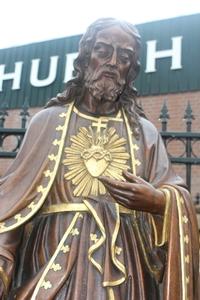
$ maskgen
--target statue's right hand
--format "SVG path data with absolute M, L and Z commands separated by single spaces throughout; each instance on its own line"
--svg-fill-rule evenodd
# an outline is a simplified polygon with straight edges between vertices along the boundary
M 141 178 L 127 171 L 123 171 L 123 175 L 126 181 L 122 181 L 107 177 L 103 176 L 97 177 L 105 186 L 107 190 L 114 199 L 120 204 L 130 209 L 134 210 L 147 212 L 149 213 L 162 215 L 164 214 L 165 206 L 166 202 L 164 194 L 158 189 L 156 189 L 153 185 Z

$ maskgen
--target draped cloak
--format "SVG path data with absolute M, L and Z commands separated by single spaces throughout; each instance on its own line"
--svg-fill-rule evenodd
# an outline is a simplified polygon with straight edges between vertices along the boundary
M 170 300 L 198 300 L 199 255 L 198 233 L 195 214 L 189 195 L 184 186 L 182 181 L 172 170 L 161 138 L 154 126 L 146 119 L 140 117 L 140 137 L 136 140 L 125 115 L 121 114 L 117 117 L 106 117 L 100 121 L 109 128 L 114 128 L 119 139 L 123 137 L 127 142 L 122 148 L 129 156 L 125 163 L 133 173 L 151 183 L 155 188 L 159 188 L 164 192 L 167 202 L 164 216 L 137 211 L 131 211 L 116 203 L 109 194 L 91 193 L 87 196 L 74 194 L 75 188 L 79 187 L 67 178 L 68 166 L 63 163 L 67 156 L 65 149 L 70 148 L 80 128 L 98 128 L 99 119 L 82 114 L 69 105 L 55 106 L 41 111 L 33 117 L 17 157 L 0 182 L 0 277 L 2 281 L 1 288 L 4 292 L 5 299 L 14 299 L 27 300 L 31 299 L 88 300 L 123 300 L 155 300 L 159 299 Z M 90 183 L 96 180 L 92 178 Z

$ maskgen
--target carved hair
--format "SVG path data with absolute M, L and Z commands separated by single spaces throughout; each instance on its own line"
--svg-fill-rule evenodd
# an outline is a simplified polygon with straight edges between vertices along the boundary
M 71 80 L 66 83 L 66 88 L 62 93 L 57 95 L 57 97 L 52 99 L 47 103 L 46 107 L 54 105 L 61 105 L 75 101 L 80 99 L 84 92 L 84 74 L 90 59 L 91 52 L 93 48 L 96 38 L 97 33 L 100 31 L 113 26 L 120 26 L 124 31 L 132 36 L 136 43 L 136 47 L 133 61 L 132 61 L 123 91 L 118 100 L 122 107 L 123 107 L 128 118 L 131 126 L 136 136 L 138 136 L 139 132 L 139 124 L 138 120 L 139 116 L 145 116 L 143 111 L 136 99 L 137 91 L 134 87 L 134 81 L 138 74 L 140 69 L 139 55 L 140 49 L 140 45 L 141 41 L 140 36 L 137 30 L 133 25 L 129 23 L 124 21 L 120 21 L 113 18 L 103 18 L 99 19 L 90 25 L 80 41 L 79 46 L 79 53 L 77 57 L 74 62 L 74 69 L 73 74 L 75 77 Z

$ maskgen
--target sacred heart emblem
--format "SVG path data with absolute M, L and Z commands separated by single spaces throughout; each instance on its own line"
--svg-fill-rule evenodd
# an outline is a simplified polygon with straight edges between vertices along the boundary
M 71 137 L 71 146 L 65 148 L 66 157 L 63 161 L 63 163 L 68 169 L 64 176 L 66 180 L 70 180 L 75 187 L 73 191 L 74 196 L 81 196 L 86 197 L 89 195 L 102 195 L 106 194 L 106 188 L 97 178 L 102 175 L 123 181 L 122 171 L 128 169 L 127 160 L 129 159 L 129 155 L 126 151 L 125 147 L 126 143 L 125 139 L 119 136 L 114 128 L 110 128 L 106 131 L 102 132 L 94 132 L 92 128 L 81 127 L 77 135 Z
M 89 149 L 83 151 L 82 156 L 84 160 L 85 165 L 88 171 L 93 177 L 97 177 L 101 175 L 102 175 L 109 165 L 109 164 L 111 160 L 111 154 L 109 153 L 110 152 L 105 150 L 101 147 L 96 147 L 94 146 Z

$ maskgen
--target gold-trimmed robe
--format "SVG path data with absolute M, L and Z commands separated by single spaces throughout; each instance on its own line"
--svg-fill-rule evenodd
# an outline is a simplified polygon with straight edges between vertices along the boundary
M 109 195 L 94 197 L 86 200 L 87 212 L 71 212 L 48 214 L 42 214 L 41 209 L 54 204 L 71 203 L 83 203 L 83 197 L 73 197 L 73 185 L 64 179 L 66 169 L 62 163 L 65 147 L 70 145 L 70 136 L 77 133 L 79 126 L 90 126 L 91 122 L 83 119 L 74 112 L 72 107 L 53 107 L 43 110 L 34 117 L 28 129 L 21 149 L 16 159 L 1 181 L 0 190 L 0 224 L 2 232 L 0 239 L 0 275 L 2 279 L 2 289 L 8 292 L 10 299 L 45 299 L 98 299 L 135 300 L 159 299 L 172 300 L 198 299 L 198 236 L 194 211 L 187 191 L 183 188 L 181 179 L 172 172 L 162 141 L 157 131 L 151 123 L 140 117 L 141 135 L 138 142 L 133 138 L 132 142 L 137 144 L 136 158 L 142 163 L 137 167 L 136 174 L 153 184 L 157 188 L 162 188 L 166 190 L 170 199 L 170 205 L 168 215 L 170 221 L 166 233 L 168 240 L 162 243 L 163 221 L 162 217 L 140 212 L 133 214 L 120 214 L 119 208 Z M 118 125 L 113 121 L 109 126 L 117 127 L 117 132 L 128 139 L 127 129 L 122 121 Z M 130 153 L 130 145 L 126 149 Z

